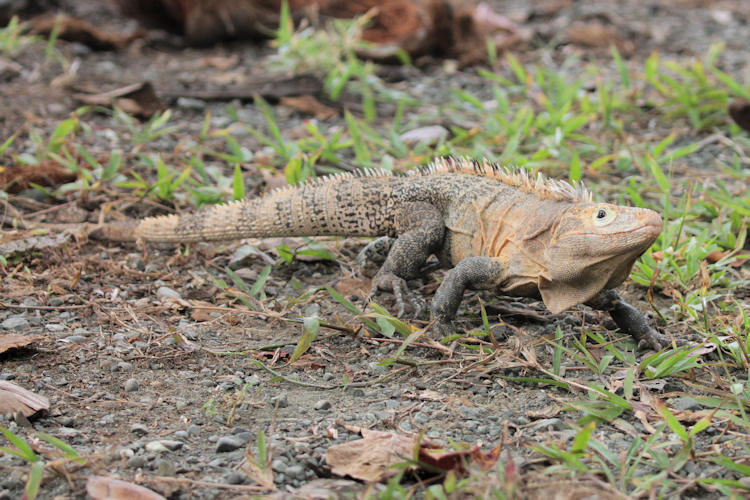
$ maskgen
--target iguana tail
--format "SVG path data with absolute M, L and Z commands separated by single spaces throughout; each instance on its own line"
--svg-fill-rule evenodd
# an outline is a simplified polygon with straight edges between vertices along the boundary
M 399 178 L 379 171 L 373 174 L 324 177 L 302 185 L 279 189 L 265 196 L 208 207 L 192 214 L 153 217 L 142 220 L 135 228 L 133 234 L 135 239 L 147 242 L 164 242 L 181 243 L 186 242 L 228 240 L 252 237 L 287 236 L 377 236 L 387 234 L 391 224 L 391 202 L 392 184 L 400 182 Z

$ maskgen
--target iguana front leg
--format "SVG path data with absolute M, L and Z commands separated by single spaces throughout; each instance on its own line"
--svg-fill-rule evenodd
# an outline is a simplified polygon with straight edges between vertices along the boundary
M 445 227 L 440 210 L 427 203 L 408 203 L 401 206 L 395 218 L 396 231 L 400 236 L 393 242 L 383 265 L 373 278 L 372 287 L 368 301 L 373 297 L 378 290 L 392 291 L 396 300 L 398 317 L 403 316 L 405 308 L 404 297 L 414 308 L 417 315 L 424 307 L 425 301 L 409 291 L 406 280 L 418 276 L 428 257 L 439 250 L 443 242 Z
M 649 347 L 658 351 L 670 345 L 671 341 L 669 337 L 658 332 L 650 326 L 649 321 L 643 313 L 626 302 L 616 291 L 611 289 L 602 291 L 587 303 L 590 307 L 609 312 L 616 325 L 625 333 L 631 335 L 638 343 L 639 348 Z
M 476 256 L 463 259 L 447 273 L 442 283 L 436 292 L 431 305 L 431 319 L 437 321 L 433 327 L 442 337 L 454 332 L 451 323 L 455 316 L 463 297 L 465 289 L 484 290 L 495 288 L 500 281 L 505 277 L 506 271 L 505 266 L 497 259 L 486 257 Z

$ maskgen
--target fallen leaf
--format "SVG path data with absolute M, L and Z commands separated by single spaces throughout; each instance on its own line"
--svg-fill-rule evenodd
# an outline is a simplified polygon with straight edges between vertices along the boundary
M 87 493 L 91 496 L 93 500 L 167 500 L 163 496 L 147 488 L 125 481 L 109 477 L 99 476 L 92 476 L 88 478 L 86 486 Z
M 576 22 L 570 25 L 566 32 L 566 37 L 569 42 L 580 46 L 596 48 L 602 47 L 607 48 L 613 44 L 622 52 L 626 54 L 631 53 L 634 49 L 632 42 L 623 40 L 617 28 L 612 25 L 606 25 L 598 20 L 586 23 L 582 22 Z
M 561 410 L 561 406 L 554 404 L 552 404 L 540 410 L 529 410 L 525 413 L 527 417 L 534 420 L 541 419 L 551 418 L 557 415 Z
M 499 457 L 501 449 L 501 444 L 498 444 L 494 449 L 486 453 L 482 452 L 479 445 L 468 446 L 463 450 L 421 447 L 419 451 L 419 461 L 432 467 L 445 471 L 454 470 L 458 472 L 464 472 L 469 461 L 477 463 L 481 466 L 483 470 L 487 470 L 493 466 Z
M 126 112 L 141 117 L 148 118 L 160 111 L 166 109 L 166 106 L 156 94 L 151 82 L 142 82 L 129 85 L 105 92 L 92 94 L 88 93 L 77 93 L 73 94 L 73 98 L 85 104 L 99 106 L 116 106 Z
M 0 381 L 0 414 L 4 415 L 18 412 L 27 417 L 32 416 L 41 411 L 45 411 L 49 409 L 49 401 L 46 397 L 36 394 L 8 381 Z
M 405 461 L 413 457 L 414 448 L 417 442 L 417 436 L 408 436 L 390 432 L 384 432 L 362 429 L 363 438 L 358 440 L 331 446 L 326 453 L 326 463 L 330 466 L 333 473 L 342 476 L 349 476 L 356 479 L 374 482 L 381 481 L 396 475 L 400 469 L 396 469 L 391 466 Z
M 0 166 L 0 190 L 13 194 L 19 193 L 34 184 L 50 187 L 56 187 L 63 183 L 70 182 L 76 179 L 76 175 L 68 171 L 66 167 L 54 161 L 43 161 L 42 163 L 34 165 Z
M 240 470 L 264 488 L 270 490 L 275 490 L 276 488 L 274 481 L 274 474 L 272 469 L 270 463 L 261 465 L 252 453 L 249 446 L 246 450 L 245 456 L 239 466 Z
M 118 50 L 124 48 L 134 40 L 144 36 L 145 32 L 140 29 L 128 34 L 123 34 L 107 32 L 84 20 L 62 15 L 47 15 L 31 20 L 31 33 L 49 36 L 55 29 L 59 38 L 64 40 L 77 42 L 87 46 L 94 50 Z
M 705 259 L 710 263 L 715 263 L 724 258 L 734 251 L 731 250 L 719 251 L 717 250 L 706 255 Z M 750 260 L 750 258 L 736 258 L 729 263 L 730 266 L 737 268 L 741 267 L 744 263 Z
M 6 351 L 27 346 L 44 338 L 42 335 L 28 335 L 6 334 L 0 337 L 0 353 L 6 352 Z
M 750 102 L 740 99 L 734 99 L 729 106 L 729 115 L 741 128 L 750 133 Z
M 302 95 L 298 96 L 289 96 L 281 98 L 280 103 L 285 106 L 291 108 L 300 112 L 310 114 L 322 120 L 338 115 L 338 110 L 332 107 L 325 105 L 312 95 Z
M 353 296 L 361 298 L 368 297 L 371 286 L 371 280 L 367 279 L 353 277 L 351 278 L 343 278 L 337 281 L 333 288 L 347 299 Z

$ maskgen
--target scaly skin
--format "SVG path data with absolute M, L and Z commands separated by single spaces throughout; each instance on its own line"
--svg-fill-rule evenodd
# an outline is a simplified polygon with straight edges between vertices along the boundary
M 132 236 L 140 241 L 177 243 L 273 236 L 388 236 L 396 240 L 373 242 L 388 251 L 382 266 L 373 279 L 373 290 L 393 291 L 401 315 L 406 301 L 419 304 L 404 282 L 418 275 L 429 256 L 434 254 L 449 271 L 431 303 L 431 314 L 439 332 L 449 331 L 465 289 L 490 290 L 513 296 L 539 296 L 554 314 L 584 302 L 610 312 L 618 326 L 644 344 L 657 349 L 666 344 L 664 337 L 651 328 L 643 315 L 626 303 L 612 290 L 626 279 L 636 259 L 651 246 L 663 228 L 660 216 L 651 210 L 591 202 L 590 194 L 580 186 L 529 176 L 524 169 L 507 169 L 466 159 L 439 159 L 429 169 L 409 176 L 395 176 L 379 171 L 372 175 L 327 177 L 295 187 L 279 190 L 266 196 L 208 208 L 195 214 L 146 218 L 135 227 Z

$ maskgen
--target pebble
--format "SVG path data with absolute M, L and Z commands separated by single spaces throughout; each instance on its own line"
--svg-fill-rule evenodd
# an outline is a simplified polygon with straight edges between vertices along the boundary
M 216 446 L 216 452 L 219 453 L 229 452 L 244 447 L 246 444 L 242 439 L 236 436 L 225 436 L 218 439 Z
M 192 435 L 193 436 L 197 436 L 201 434 L 202 430 L 200 426 L 193 424 L 191 424 L 187 429 L 188 434 Z
M 23 330 L 31 326 L 30 325 L 29 321 L 22 317 L 16 316 L 5 319 L 0 325 L 3 329 L 10 330 L 18 331 Z
M 134 392 L 138 390 L 139 388 L 139 384 L 137 380 L 133 378 L 131 378 L 126 380 L 124 384 L 124 388 L 126 392 Z
M 61 324 L 48 324 L 44 326 L 48 331 L 53 332 L 60 332 L 65 330 L 65 326 Z
M 159 440 L 155 441 L 151 441 L 145 445 L 145 449 L 149 452 L 159 454 L 169 452 L 169 449 Z
M 288 467 L 286 463 L 282 460 L 277 458 L 272 461 L 271 466 L 272 470 L 278 473 L 285 473 Z
M 128 467 L 135 468 L 142 468 L 146 466 L 147 462 L 146 458 L 140 455 L 136 455 L 128 459 L 126 463 L 127 463 Z
M 224 478 L 225 483 L 235 485 L 242 484 L 246 481 L 246 476 L 242 473 L 238 471 L 230 471 Z
M 691 410 L 695 410 L 700 409 L 701 405 L 693 398 L 688 396 L 683 396 L 674 401 L 673 406 L 674 409 L 680 411 Z
M 295 464 L 288 467 L 285 472 L 286 475 L 300 480 L 304 480 L 306 476 L 304 467 L 298 464 Z
M 161 459 L 157 459 L 155 463 L 156 465 L 156 471 L 158 475 L 163 476 L 173 476 L 177 473 L 177 468 L 175 464 L 169 460 Z
M 182 440 L 187 440 L 189 437 L 189 431 L 179 430 L 175 432 L 174 432 L 173 436 L 177 439 Z
M 317 410 L 326 410 L 330 409 L 332 405 L 331 405 L 330 401 L 326 400 L 320 400 L 315 403 L 314 408 Z
M 156 296 L 162 300 L 173 299 L 181 299 L 181 295 L 173 289 L 165 286 L 160 286 L 156 292 Z
M 177 107 L 188 109 L 197 110 L 201 110 L 205 109 L 206 105 L 205 101 L 200 99 L 187 97 L 179 97 L 176 102 Z
M 286 392 L 282 392 L 277 395 L 271 398 L 270 403 L 274 406 L 278 406 L 278 408 L 285 408 L 289 406 L 288 400 L 288 396 Z
M 64 301 L 59 297 L 50 297 L 47 301 L 47 305 L 48 305 L 52 307 L 58 307 L 62 305 L 63 305 Z
M 61 340 L 74 344 L 78 344 L 83 343 L 87 341 L 86 337 L 85 337 L 81 335 L 70 335 Z

